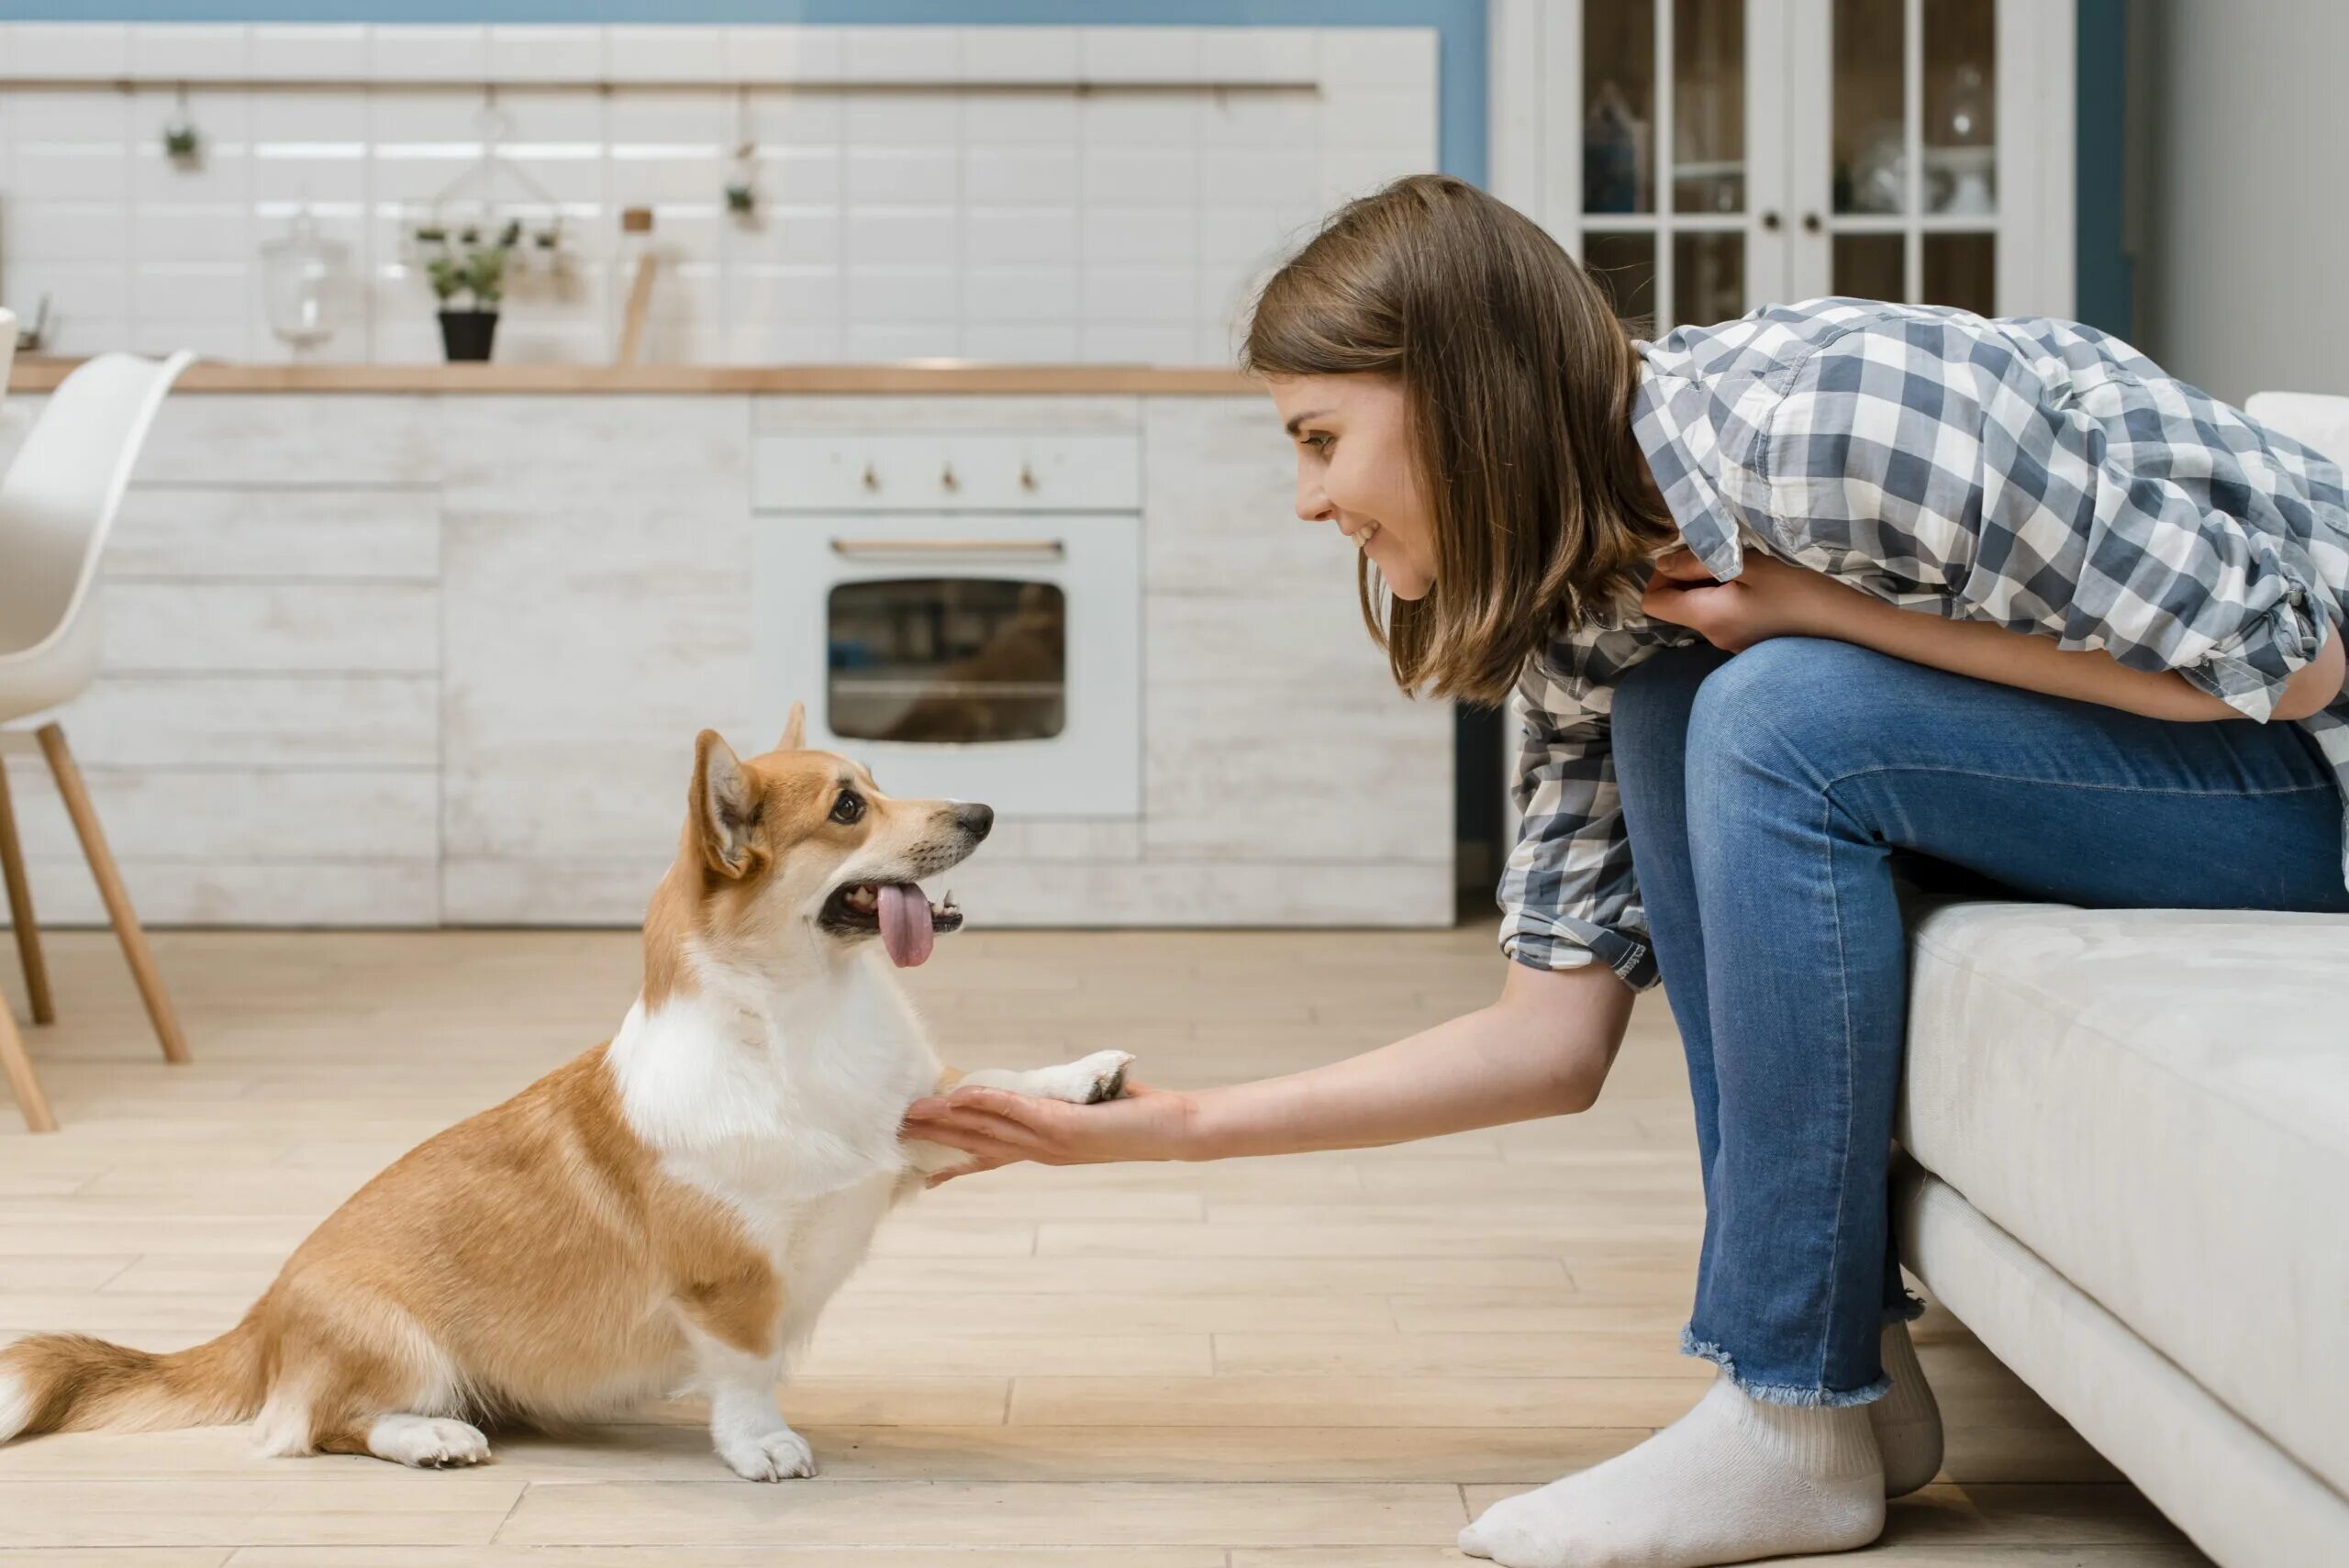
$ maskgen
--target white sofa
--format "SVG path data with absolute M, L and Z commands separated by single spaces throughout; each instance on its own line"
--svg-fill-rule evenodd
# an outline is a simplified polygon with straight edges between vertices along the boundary
M 1920 921 L 1912 941 L 1911 1016 L 1899 1139 L 1910 1160 L 1896 1205 L 1905 1262 L 1940 1301 L 2226 1568 L 2301 1568 L 2349 1562 L 2349 917 L 2239 912 L 2092 911 L 2048 906 L 1971 902 L 1942 907 Z M 2268 396 L 2252 400 L 2253 414 L 2336 459 L 2349 459 L 2349 399 Z

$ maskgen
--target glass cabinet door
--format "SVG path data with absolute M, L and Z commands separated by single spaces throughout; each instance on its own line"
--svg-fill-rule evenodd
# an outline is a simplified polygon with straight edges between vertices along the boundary
M 1998 0 L 1820 0 L 1792 8 L 1793 51 L 1829 63 L 1823 103 L 1796 106 L 1795 163 L 1803 207 L 1795 271 L 1799 291 L 1957 306 L 1988 315 L 1998 314 L 2000 230 Z
M 1579 6 L 1581 200 L 1574 234 L 1560 236 L 1612 297 L 1618 315 L 1656 333 L 1683 323 L 1708 324 L 1737 317 L 1775 288 L 1776 280 L 1755 244 L 1759 213 L 1775 203 L 1781 172 L 1770 155 L 1780 143 L 1757 115 L 1752 30 L 1757 18 L 1776 30 L 1772 0 L 1610 0 Z

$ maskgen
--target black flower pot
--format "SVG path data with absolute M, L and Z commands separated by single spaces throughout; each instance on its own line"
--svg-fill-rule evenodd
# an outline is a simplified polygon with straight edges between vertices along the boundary
M 485 361 L 490 359 L 498 316 L 497 311 L 473 310 L 443 310 L 438 313 L 447 361 Z

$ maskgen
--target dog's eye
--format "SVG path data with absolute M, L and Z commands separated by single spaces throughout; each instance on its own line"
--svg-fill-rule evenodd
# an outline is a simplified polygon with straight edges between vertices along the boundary
M 832 821 L 843 824 L 853 824 L 861 820 L 866 808 L 864 800 L 853 791 L 843 790 L 838 798 L 829 815 Z

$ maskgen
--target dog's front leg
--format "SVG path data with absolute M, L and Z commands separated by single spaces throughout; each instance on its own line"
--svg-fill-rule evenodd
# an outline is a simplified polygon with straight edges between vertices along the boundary
M 1119 1097 L 1122 1094 L 1127 1072 L 1134 1059 L 1130 1053 L 1113 1050 L 1096 1052 L 1073 1062 L 1036 1070 L 987 1069 L 963 1074 L 950 1068 L 942 1076 L 936 1092 L 945 1095 L 959 1087 L 989 1087 L 1086 1106 Z M 907 1145 L 914 1169 L 925 1177 L 970 1162 L 970 1154 L 944 1145 L 918 1141 Z
M 739 1475 L 757 1482 L 815 1475 L 817 1467 L 810 1445 L 784 1419 L 776 1394 L 785 1361 L 779 1348 L 771 1351 L 755 1345 L 729 1342 L 740 1337 L 691 1320 L 696 1315 L 688 1311 L 687 1336 L 696 1360 L 697 1378 L 710 1399 L 710 1431 L 717 1454 Z

